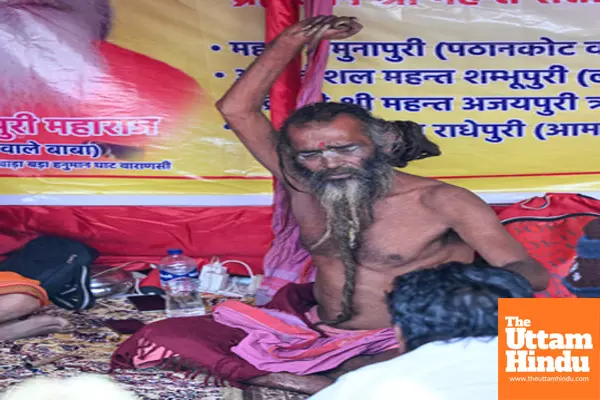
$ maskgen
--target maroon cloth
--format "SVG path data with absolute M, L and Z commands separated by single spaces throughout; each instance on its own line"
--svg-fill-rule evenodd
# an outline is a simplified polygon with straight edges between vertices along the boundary
M 191 376 L 201 373 L 206 374 L 206 382 L 212 377 L 218 382 L 227 381 L 234 386 L 243 387 L 243 382 L 255 377 L 266 375 L 270 372 L 260 370 L 230 351 L 231 347 L 235 346 L 247 335 L 243 330 L 229 327 L 215 322 L 210 315 L 200 317 L 172 318 L 159 321 L 147 325 L 120 345 L 111 357 L 111 372 L 120 369 L 136 369 L 132 358 L 141 353 L 147 353 L 157 348 L 163 348 L 179 355 L 177 359 L 179 365 L 184 366 Z M 298 284 L 291 283 L 279 290 L 272 300 L 263 307 L 283 311 L 300 317 L 308 324 L 304 314 L 316 304 L 312 289 L 314 283 Z

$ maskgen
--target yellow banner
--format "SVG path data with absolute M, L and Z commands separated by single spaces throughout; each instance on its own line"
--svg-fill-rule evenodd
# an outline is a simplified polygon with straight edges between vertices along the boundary
M 325 92 L 335 100 L 353 101 L 371 108 L 373 112 L 387 119 L 416 121 L 425 126 L 426 135 L 441 146 L 442 156 L 412 163 L 406 171 L 420 175 L 436 177 L 479 192 L 554 191 L 595 191 L 600 189 L 600 170 L 595 151 L 600 141 L 600 123 L 595 109 L 600 106 L 599 88 L 600 32 L 593 16 L 600 12 L 600 4 L 583 2 L 477 0 L 453 1 L 420 0 L 419 4 L 399 6 L 404 1 L 362 1 L 361 7 L 345 8 L 351 15 L 358 16 L 365 27 L 355 40 L 333 44 L 326 80 Z
M 224 123 L 213 104 L 264 48 L 264 10 L 258 0 L 112 0 L 108 13 L 109 0 L 94 0 L 94 14 L 73 6 L 69 11 L 29 5 L 1 11 L 16 22 L 0 26 L 0 32 L 18 39 L 0 44 L 0 62 L 6 75 L 0 110 L 0 195 L 54 194 L 65 195 L 258 195 L 271 193 L 270 176 L 250 155 Z M 437 178 L 483 193 L 564 191 L 589 192 L 600 190 L 600 174 L 595 154 L 600 134 L 600 123 L 595 109 L 600 107 L 600 31 L 596 21 L 600 3 L 503 0 L 337 0 L 335 14 L 357 16 L 365 29 L 351 40 L 332 43 L 323 92 L 328 100 L 358 103 L 389 120 L 412 120 L 424 125 L 426 135 L 441 146 L 442 156 L 414 162 L 405 171 Z

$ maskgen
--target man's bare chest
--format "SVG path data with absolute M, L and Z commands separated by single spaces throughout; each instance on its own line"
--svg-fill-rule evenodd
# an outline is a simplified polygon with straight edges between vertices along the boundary
M 391 204 L 385 204 L 374 208 L 374 220 L 371 225 L 361 230 L 359 235 L 360 241 L 360 248 L 357 255 L 359 264 L 373 266 L 379 268 L 392 268 L 411 263 L 430 252 L 439 250 L 448 240 L 452 239 L 447 227 L 428 210 L 410 205 L 406 207 L 395 207 Z M 318 243 L 327 230 L 327 216 L 325 210 L 316 202 L 306 201 L 292 204 L 292 210 L 300 228 L 300 238 L 304 247 L 308 249 L 314 257 L 339 258 L 339 246 L 334 238 L 330 238 L 317 247 L 313 248 L 314 244 Z

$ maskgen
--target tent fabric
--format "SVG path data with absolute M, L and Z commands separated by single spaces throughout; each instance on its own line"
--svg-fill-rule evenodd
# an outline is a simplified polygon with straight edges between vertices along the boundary
M 88 206 L 2 206 L 0 210 L 0 254 L 5 254 L 20 248 L 29 241 L 40 235 L 57 235 L 79 240 L 99 251 L 100 256 L 94 263 L 104 265 L 117 265 L 131 261 L 143 261 L 129 266 L 128 270 L 139 270 L 148 268 L 147 263 L 156 263 L 165 256 L 169 248 L 181 248 L 186 255 L 194 258 L 201 264 L 208 262 L 213 255 L 219 256 L 221 260 L 234 259 L 246 262 L 256 275 L 262 273 L 263 258 L 272 240 L 270 225 L 272 207 L 156 207 Z M 231 273 L 247 274 L 245 268 L 236 264 L 227 264 Z
M 140 270 L 148 267 L 146 263 L 157 263 L 168 249 L 182 247 L 185 253 L 193 257 L 200 263 L 208 262 L 211 256 L 216 255 L 223 259 L 236 259 L 248 263 L 255 274 L 263 273 L 263 260 L 272 240 L 271 226 L 272 206 L 252 207 L 248 206 L 232 207 L 199 207 L 73 206 L 2 206 L 0 210 L 0 255 L 5 255 L 24 246 L 27 242 L 41 235 L 57 235 L 79 240 L 99 250 L 100 255 L 95 264 L 116 265 L 133 261 L 141 261 L 127 266 L 127 270 Z M 245 269 L 234 264 L 227 265 L 234 274 L 246 274 Z
M 563 283 L 563 278 L 567 275 L 577 256 L 576 248 L 578 239 L 583 236 L 583 228 L 589 221 L 600 217 L 600 200 L 576 194 L 562 193 L 549 193 L 542 197 L 535 197 L 512 205 L 499 212 L 499 216 L 508 232 L 526 248 L 529 254 L 546 268 L 550 272 L 551 278 L 548 289 L 542 292 L 536 293 L 536 297 L 550 297 L 554 298 L 569 297 L 574 297 Z

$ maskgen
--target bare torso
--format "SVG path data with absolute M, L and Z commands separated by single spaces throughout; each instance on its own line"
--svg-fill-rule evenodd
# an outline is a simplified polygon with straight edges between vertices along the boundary
M 417 269 L 430 268 L 449 261 L 472 262 L 474 258 L 474 251 L 455 234 L 427 204 L 426 197 L 434 188 L 445 184 L 426 178 L 398 173 L 391 194 L 374 205 L 374 223 L 362 234 L 362 238 L 353 304 L 357 315 L 350 320 L 337 326 L 346 329 L 375 329 L 390 326 L 390 318 L 384 301 L 386 292 L 390 290 L 394 277 Z M 327 242 L 310 253 L 318 272 L 313 292 L 319 305 L 319 316 L 323 319 L 335 319 L 341 311 L 342 290 L 344 285 L 344 266 L 333 243 Z M 325 230 L 325 213 L 314 196 L 291 191 L 292 199 L 292 211 L 300 226 L 301 240 L 306 248 L 317 242 Z

